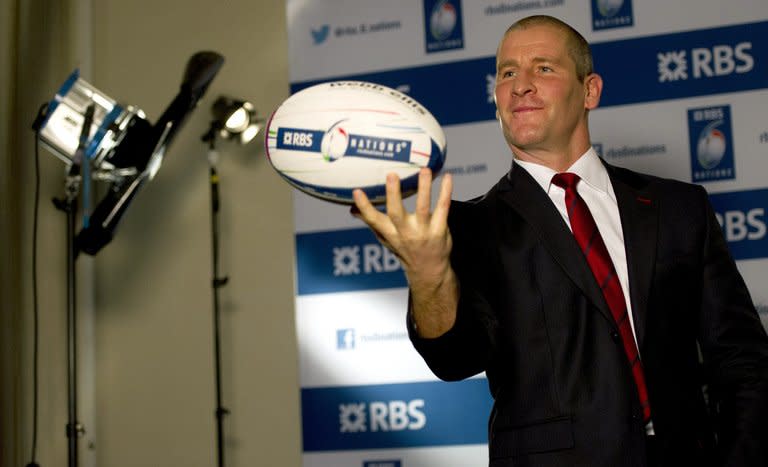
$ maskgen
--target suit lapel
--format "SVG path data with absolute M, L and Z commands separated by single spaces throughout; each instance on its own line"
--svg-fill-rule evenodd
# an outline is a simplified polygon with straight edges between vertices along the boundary
M 596 306 L 606 319 L 615 324 L 607 304 L 587 262 L 577 242 L 548 196 L 541 188 L 531 175 L 513 164 L 512 169 L 499 185 L 499 197 L 519 213 L 538 234 L 540 241 L 575 284 Z
M 617 199 L 624 238 L 629 280 L 630 297 L 632 305 L 632 311 L 638 348 L 642 351 L 645 336 L 648 313 L 647 305 L 656 254 L 658 223 L 658 200 L 642 186 L 640 182 L 635 182 L 628 173 L 606 164 Z

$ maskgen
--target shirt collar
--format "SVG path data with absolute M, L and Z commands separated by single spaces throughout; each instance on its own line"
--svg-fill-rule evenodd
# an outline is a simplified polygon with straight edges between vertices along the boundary
M 614 196 L 611 188 L 609 175 L 605 167 L 594 149 L 591 147 L 565 171 L 577 174 L 582 180 L 592 188 L 602 193 L 607 193 L 613 198 Z M 514 163 L 519 165 L 527 171 L 548 194 L 552 178 L 557 172 L 548 167 L 533 162 L 520 160 L 515 158 Z

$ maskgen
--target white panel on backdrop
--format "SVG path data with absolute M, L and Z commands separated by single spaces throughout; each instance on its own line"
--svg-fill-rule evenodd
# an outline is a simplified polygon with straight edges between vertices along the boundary
M 425 41 L 425 14 L 423 2 L 404 0 L 390 0 L 386 2 L 347 0 L 287 0 L 290 78 L 292 82 L 398 68 L 493 55 L 504 30 L 517 19 L 532 14 L 546 14 L 562 18 L 574 26 L 591 42 L 597 42 L 677 31 L 751 22 L 765 16 L 766 4 L 761 0 L 736 0 L 725 3 L 717 1 L 683 0 L 671 3 L 663 0 L 632 1 L 634 29 L 614 28 L 592 31 L 590 27 L 593 17 L 588 2 L 580 0 L 478 0 L 459 2 L 464 24 L 464 43 L 462 48 L 451 51 L 450 58 L 440 53 L 427 53 Z
M 403 288 L 386 291 L 372 291 L 306 295 L 298 297 L 296 307 L 297 336 L 302 345 L 300 351 L 300 376 L 303 387 L 335 386 L 341 382 L 351 385 L 394 383 L 405 381 L 432 381 L 437 380 L 413 348 L 408 339 L 403 310 L 407 305 L 407 290 Z
M 768 91 L 760 90 L 739 93 L 725 94 L 634 105 L 597 108 L 590 117 L 591 140 L 606 161 L 624 167 L 660 176 L 682 180 L 692 180 L 691 154 L 694 148 L 690 147 L 688 111 L 692 109 L 728 105 L 730 109 L 731 136 L 734 143 L 736 178 L 720 180 L 706 185 L 708 192 L 713 193 L 765 186 L 765 175 L 768 171 L 768 157 L 763 157 L 767 142 L 761 142 L 761 136 L 766 130 L 765 121 L 753 117 L 763 112 L 762 108 L 768 100 Z
M 330 467 L 349 466 L 372 467 L 430 467 L 434 466 L 447 467 L 466 467 L 483 465 L 477 460 L 487 457 L 487 445 L 467 445 L 458 447 L 422 448 L 415 448 L 394 450 L 373 450 L 306 454 L 304 458 L 304 467 Z

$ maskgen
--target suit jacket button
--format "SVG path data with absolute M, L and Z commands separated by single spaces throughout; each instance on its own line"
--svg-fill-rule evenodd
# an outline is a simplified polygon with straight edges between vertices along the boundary
M 621 340 L 620 336 L 617 331 L 612 331 L 611 334 L 612 339 L 616 342 L 619 343 Z

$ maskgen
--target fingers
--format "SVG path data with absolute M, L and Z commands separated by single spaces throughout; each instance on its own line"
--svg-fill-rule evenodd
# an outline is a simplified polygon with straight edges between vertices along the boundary
M 452 178 L 450 174 L 446 174 L 443 178 L 434 212 L 430 212 L 432 176 L 430 169 L 423 168 L 419 173 L 416 206 L 413 215 L 407 212 L 403 205 L 399 177 L 393 173 L 388 174 L 386 178 L 386 214 L 379 211 L 370 201 L 365 193 L 359 189 L 353 190 L 353 197 L 355 204 L 350 211 L 353 216 L 360 218 L 374 230 L 376 234 L 386 236 L 405 227 L 410 223 L 409 218 L 416 221 L 416 225 L 428 226 L 430 231 L 440 234 L 446 230 L 448 213 L 450 206 L 452 190 Z
M 438 198 L 431 220 L 431 227 L 436 230 L 442 231 L 447 224 L 447 219 L 450 206 L 452 190 L 452 178 L 451 174 L 445 174 L 441 183 L 440 192 Z
M 419 173 L 418 180 L 418 188 L 416 201 L 415 214 L 419 222 L 428 223 L 430 214 L 431 202 L 431 187 L 432 177 L 431 170 L 426 168 L 422 168 Z
M 401 224 L 405 216 L 405 211 L 402 200 L 399 177 L 394 173 L 389 173 L 386 177 L 386 204 L 387 214 L 395 225 Z
M 350 212 L 354 216 L 361 219 L 373 229 L 375 230 L 379 230 L 383 227 L 382 222 L 386 219 L 385 215 L 377 210 L 370 201 L 365 193 L 360 189 L 355 189 L 353 192 L 353 199 L 355 203 Z
M 353 197 L 354 205 L 351 212 L 355 217 L 362 218 L 370 217 L 371 211 L 375 209 L 365 193 L 360 189 L 356 189 L 352 191 Z
M 379 241 L 386 247 L 397 254 L 397 248 L 393 242 L 397 242 L 397 231 L 390 217 L 381 212 L 372 204 L 362 189 L 356 189 L 352 191 L 355 204 L 350 211 L 353 216 L 362 220 L 366 223 Z M 399 187 L 399 179 L 397 183 Z

